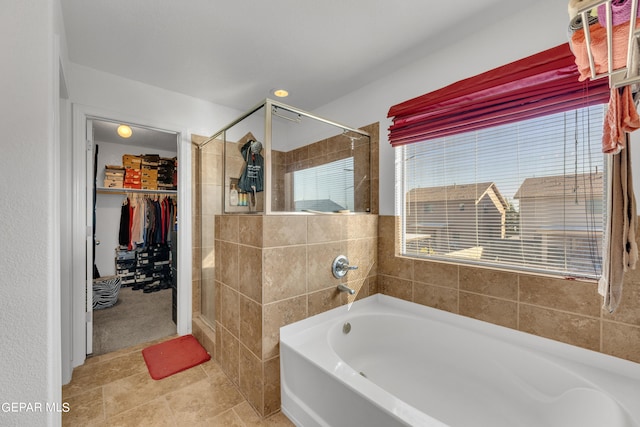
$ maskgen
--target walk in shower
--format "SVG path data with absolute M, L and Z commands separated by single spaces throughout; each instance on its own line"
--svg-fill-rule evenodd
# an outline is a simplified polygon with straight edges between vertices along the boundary
M 216 305 L 220 303 L 215 294 L 215 268 L 225 262 L 223 254 L 216 254 L 215 245 L 216 234 L 215 223 L 216 216 L 227 214 L 276 215 L 281 214 L 320 215 L 339 215 L 371 212 L 372 195 L 371 142 L 368 132 L 341 124 L 267 98 L 209 138 L 197 143 L 198 161 L 195 180 L 199 183 L 196 206 L 200 219 L 201 274 L 200 279 L 200 315 L 210 326 L 215 324 Z

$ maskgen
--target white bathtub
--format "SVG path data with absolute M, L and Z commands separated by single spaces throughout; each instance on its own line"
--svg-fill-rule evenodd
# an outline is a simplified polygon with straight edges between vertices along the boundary
M 350 308 L 344 306 L 284 327 L 280 331 L 281 385 L 282 410 L 297 426 L 415 426 L 596 427 L 640 426 L 640 365 L 606 355 L 382 295 L 374 295 L 353 304 Z M 344 323 L 350 323 L 350 333 L 343 333 Z

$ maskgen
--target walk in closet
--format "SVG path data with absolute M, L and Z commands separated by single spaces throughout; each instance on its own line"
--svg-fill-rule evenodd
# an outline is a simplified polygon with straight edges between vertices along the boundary
M 122 124 L 108 121 L 92 120 L 94 154 L 94 216 L 93 355 L 102 354 L 171 335 L 176 333 L 177 293 L 177 134 L 130 125 L 121 136 L 118 127 Z

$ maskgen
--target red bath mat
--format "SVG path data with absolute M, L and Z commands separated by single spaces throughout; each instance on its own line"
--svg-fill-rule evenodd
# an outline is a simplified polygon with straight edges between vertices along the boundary
M 159 380 L 174 374 L 185 370 L 210 360 L 210 356 L 193 335 L 186 335 L 168 341 L 145 348 L 142 353 L 150 374 L 154 380 Z

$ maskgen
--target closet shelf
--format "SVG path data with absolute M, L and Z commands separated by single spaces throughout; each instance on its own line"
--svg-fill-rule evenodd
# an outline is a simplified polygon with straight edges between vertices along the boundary
M 96 187 L 96 192 L 100 194 L 126 194 L 133 193 L 156 194 L 177 194 L 177 190 L 160 190 L 144 189 L 122 188 L 114 188 L 100 187 Z

